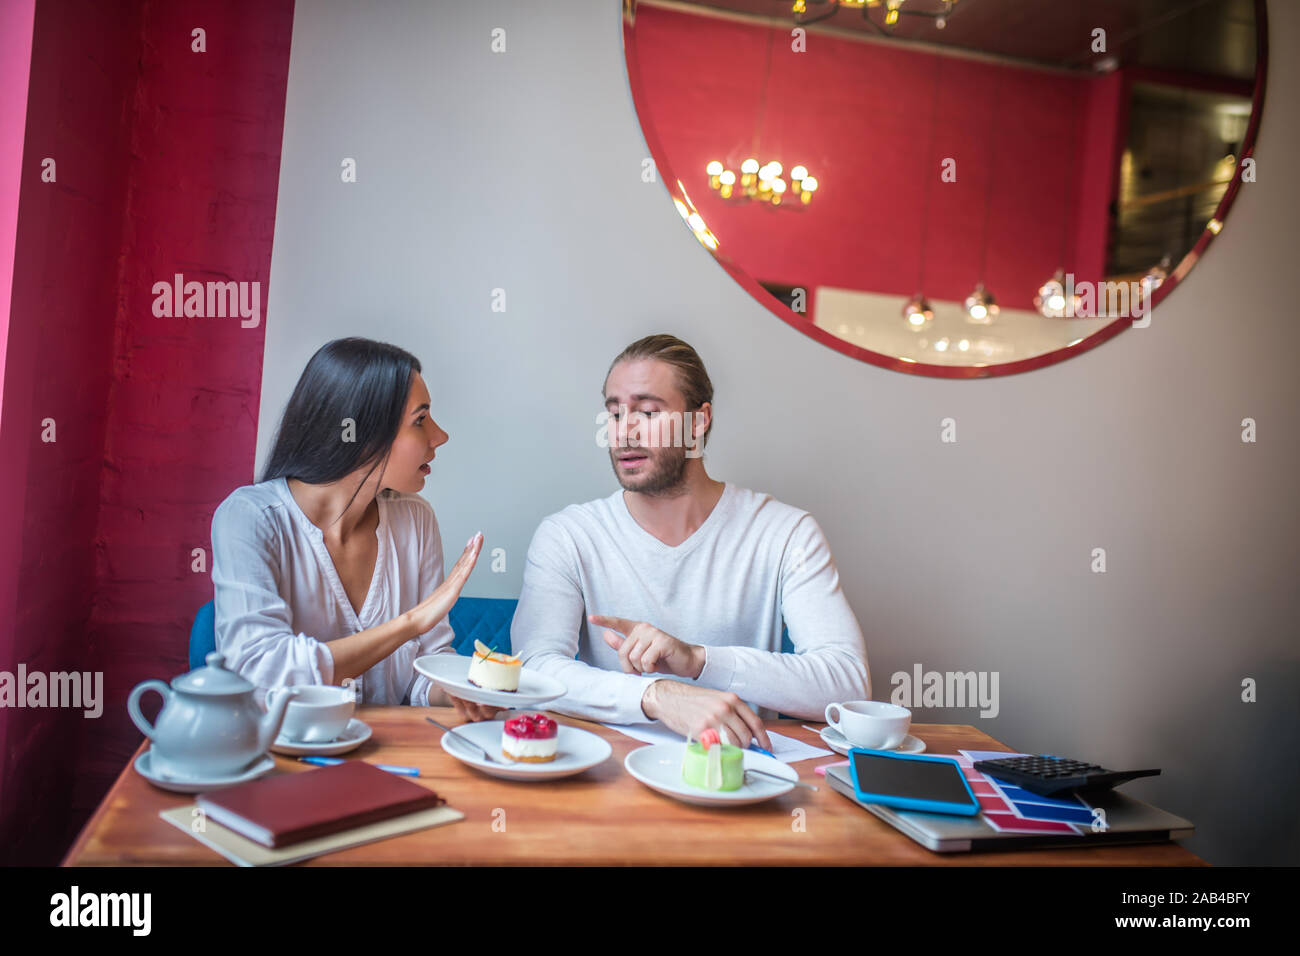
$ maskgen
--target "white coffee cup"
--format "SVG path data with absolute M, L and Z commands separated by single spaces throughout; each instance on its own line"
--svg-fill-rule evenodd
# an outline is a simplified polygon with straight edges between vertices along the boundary
M 298 685 L 296 696 L 289 703 L 278 736 L 290 741 L 304 743 L 326 742 L 335 740 L 347 726 L 355 709 L 355 695 L 352 689 L 328 685 Z
M 854 746 L 866 749 L 887 750 L 895 748 L 906 738 L 910 725 L 911 713 L 907 708 L 890 703 L 865 700 L 829 704 L 825 710 L 825 721 Z

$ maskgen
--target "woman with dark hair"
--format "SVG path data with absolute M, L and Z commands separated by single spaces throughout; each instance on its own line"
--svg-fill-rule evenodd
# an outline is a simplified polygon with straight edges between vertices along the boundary
M 285 409 L 261 482 L 236 489 L 216 510 L 212 526 L 216 642 L 229 667 L 260 687 L 356 682 L 362 704 L 453 704 L 469 720 L 491 716 L 495 710 L 447 696 L 411 665 L 418 656 L 451 650 L 453 633 L 446 619 L 481 551 L 482 533 L 473 536 L 444 580 L 441 536 L 432 507 L 419 495 L 432 458 L 449 436 L 433 421 L 419 360 L 396 346 L 359 337 L 327 342 L 308 362 Z

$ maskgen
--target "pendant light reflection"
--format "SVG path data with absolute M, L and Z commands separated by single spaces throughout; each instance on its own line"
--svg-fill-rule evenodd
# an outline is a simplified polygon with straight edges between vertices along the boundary
M 1033 301 L 1034 307 L 1046 318 L 1075 317 L 1080 315 L 1082 298 L 1080 292 L 1066 285 L 1064 269 L 1058 269 L 1053 276 L 1040 287 Z
M 914 331 L 919 331 L 929 325 L 934 317 L 933 309 L 927 299 L 919 293 L 907 302 L 903 309 L 903 315 L 909 328 Z
M 989 324 L 997 314 L 999 309 L 992 294 L 985 289 L 983 283 L 979 283 L 964 304 L 967 314 L 968 321 L 977 324 Z
M 1035 306 L 1044 317 L 1061 317 L 1065 310 L 1065 300 L 1064 275 L 1063 270 L 1058 269 L 1055 274 L 1040 287 L 1033 301 Z

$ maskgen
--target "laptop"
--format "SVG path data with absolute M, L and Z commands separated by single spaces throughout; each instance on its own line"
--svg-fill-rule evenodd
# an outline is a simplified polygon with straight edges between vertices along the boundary
M 1161 842 L 1186 838 L 1194 834 L 1194 825 L 1189 821 L 1114 790 L 1087 794 L 1090 805 L 1104 809 L 1108 827 L 1105 831 L 1093 832 L 1086 826 L 1082 835 L 1049 835 L 1001 832 L 983 819 L 983 815 L 963 816 L 896 809 L 859 800 L 854 789 L 849 766 L 830 766 L 825 773 L 826 782 L 837 791 L 930 850 L 941 853 L 992 850 L 1014 850 L 1071 846 L 1091 846 Z

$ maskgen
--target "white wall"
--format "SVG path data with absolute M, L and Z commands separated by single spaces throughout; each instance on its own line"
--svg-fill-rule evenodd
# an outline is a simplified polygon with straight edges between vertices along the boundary
M 528 540 L 542 515 L 615 490 L 605 452 L 594 443 L 601 382 L 611 356 L 635 337 L 670 330 L 698 347 L 716 384 L 716 424 L 706 460 L 711 473 L 812 510 L 829 534 L 846 591 L 864 626 L 878 698 L 888 694 L 892 672 L 925 668 L 1000 672 L 1000 716 L 981 720 L 974 709 L 920 712 L 917 719 L 971 724 L 1021 750 L 1077 755 L 1114 767 L 1161 765 L 1165 775 L 1124 789 L 1195 821 L 1199 834 L 1185 844 L 1214 863 L 1300 863 L 1297 762 L 1298 465 L 1295 289 L 1300 115 L 1286 105 L 1300 90 L 1300 60 L 1277 55 L 1300 41 L 1300 6 L 1272 3 L 1272 76 L 1258 153 L 1260 182 L 1245 187 L 1212 251 L 1142 330 L 1132 330 L 1076 359 L 1026 374 L 981 381 L 947 381 L 892 372 L 849 359 L 794 331 L 741 291 L 688 232 L 660 184 L 641 183 L 641 160 L 648 154 L 628 93 L 617 2 L 298 2 L 296 10 L 267 326 L 258 472 L 276 421 L 307 358 L 328 339 L 357 333 L 398 343 L 422 358 L 437 420 L 452 434 L 426 486 L 451 551 L 477 529 L 507 553 L 507 573 L 476 569 L 467 594 L 515 597 Z M 340 183 L 342 158 L 357 158 L 359 183 Z M 1259 681 L 1259 702 L 1239 702 L 1242 678 Z M 1239 441 L 1241 419 L 1258 420 L 1259 443 Z M 489 52 L 491 28 L 506 28 L 508 53 Z M 940 443 L 939 421 L 957 419 L 958 443 Z M 1108 551 L 1108 573 L 1089 571 L 1094 547 Z M 489 311 L 494 287 L 506 289 L 508 312 Z

